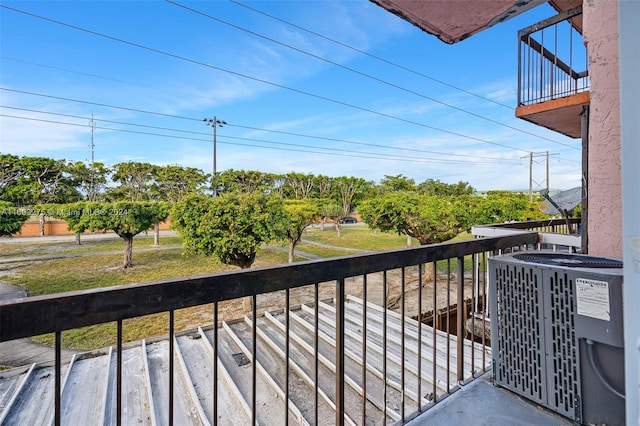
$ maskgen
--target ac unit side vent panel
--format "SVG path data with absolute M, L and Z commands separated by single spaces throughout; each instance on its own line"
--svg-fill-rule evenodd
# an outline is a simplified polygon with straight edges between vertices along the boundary
M 506 388 L 526 398 L 573 419 L 575 412 L 575 396 L 579 395 L 577 387 L 578 361 L 574 331 L 573 293 L 565 274 L 557 274 L 550 280 L 540 268 L 519 264 L 496 263 L 491 269 L 493 289 L 491 296 L 492 336 L 496 384 Z
M 550 394 L 549 405 L 559 412 L 572 417 L 575 412 L 574 404 L 576 395 L 579 395 L 577 387 L 578 370 L 577 361 L 579 357 L 575 343 L 575 317 L 573 299 L 573 282 L 568 278 L 566 273 L 555 273 L 548 274 L 549 291 L 544 293 L 549 295 L 549 302 L 544 304 L 549 307 L 551 321 L 545 321 L 545 325 L 550 328 L 546 342 L 547 356 L 553 360 L 553 368 L 548 370 L 548 387 Z
M 499 384 L 517 393 L 540 403 L 545 403 L 547 398 L 544 385 L 545 377 L 544 373 L 545 363 L 543 350 L 544 340 L 544 331 L 539 327 L 542 323 L 541 277 L 530 268 L 507 266 L 502 265 L 496 270 L 497 286 L 497 303 L 492 303 L 497 309 L 497 315 L 492 314 L 492 329 L 492 340 L 498 344 L 497 351 L 492 352 L 498 356 L 496 377 Z

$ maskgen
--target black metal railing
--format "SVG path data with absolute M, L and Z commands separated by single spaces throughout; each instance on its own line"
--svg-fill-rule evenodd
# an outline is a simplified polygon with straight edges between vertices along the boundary
M 509 222 L 497 224 L 483 225 L 478 225 L 473 228 L 475 229 L 488 228 L 496 228 L 512 230 L 517 230 L 544 233 L 571 234 L 575 232 L 576 226 L 581 223 L 581 218 L 570 218 L 568 221 L 564 219 L 557 219 L 539 220 L 515 222 Z
M 553 17 L 518 31 L 518 58 L 518 106 L 528 105 L 569 96 L 589 90 L 590 84 L 586 48 L 582 42 L 582 35 L 571 22 L 581 17 L 582 5 L 568 10 Z
M 175 399 L 188 392 L 176 392 L 177 372 L 184 363 L 180 339 L 185 336 L 174 328 L 174 312 L 184 308 L 213 304 L 210 327 L 199 330 L 195 338 L 205 341 L 210 358 L 200 357 L 198 363 L 207 364 L 212 377 L 198 385 L 196 393 L 204 387 L 210 388 L 211 396 L 194 401 L 203 424 L 218 424 L 224 414 L 218 387 L 221 375 L 225 374 L 222 358 L 223 333 L 238 333 L 236 343 L 243 348 L 250 370 L 244 370 L 251 384 L 239 382 L 237 388 L 247 387 L 245 410 L 250 424 L 269 423 L 262 413 L 266 403 L 258 403 L 263 394 L 258 389 L 259 375 L 267 375 L 279 398 L 284 423 L 317 424 L 327 423 L 326 406 L 331 408 L 336 424 L 405 423 L 491 368 L 489 345 L 485 337 L 486 265 L 488 256 L 499 251 L 527 250 L 536 246 L 538 234 L 526 233 L 409 248 L 398 250 L 200 276 L 33 297 L 0 302 L 0 342 L 55 332 L 53 388 L 39 399 L 45 407 L 47 398 L 52 398 L 51 421 L 56 424 L 69 423 L 64 395 L 70 385 L 64 379 L 72 368 L 61 356 L 62 331 L 116 321 L 116 340 L 113 371 L 115 390 L 104 396 L 103 418 L 113 419 L 116 424 L 133 421 L 125 408 L 123 320 L 158 313 L 169 313 L 168 366 L 163 399 L 145 403 L 152 419 L 164 419 L 169 424 L 183 424 L 188 421 L 180 417 Z M 251 305 L 243 322 L 220 321 L 219 306 L 242 298 L 251 298 Z M 410 318 L 443 309 L 446 313 L 446 332 Z M 260 305 L 260 296 L 280 291 L 284 299 L 279 310 Z M 259 326 L 269 322 L 282 334 L 270 338 Z M 1 419 L 11 418 L 10 404 L 0 408 Z M 266 358 L 278 353 L 281 361 L 268 363 Z M 273 348 L 273 355 L 266 354 L 267 347 Z M 326 387 L 329 373 L 333 385 Z M 202 381 L 204 373 L 192 378 Z M 308 390 L 299 390 L 305 382 Z

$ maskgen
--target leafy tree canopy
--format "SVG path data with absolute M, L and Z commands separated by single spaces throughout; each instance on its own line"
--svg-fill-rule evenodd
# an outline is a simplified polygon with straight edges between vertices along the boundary
M 12 201 L 21 205 L 35 205 L 39 203 L 63 203 L 81 199 L 81 195 L 77 188 L 78 182 L 73 172 L 73 164 L 62 160 L 56 160 L 44 157 L 19 157 L 11 155 L 3 155 L 0 159 L 0 194 L 4 201 Z
M 286 231 L 286 234 L 289 245 L 289 263 L 293 262 L 295 248 L 302 238 L 304 230 L 310 225 L 316 222 L 319 214 L 318 204 L 312 200 L 306 199 L 304 200 L 289 200 L 285 201 L 284 206 L 289 221 L 289 225 Z
M 238 170 L 228 169 L 217 176 L 218 193 L 230 192 L 249 193 L 270 193 L 274 188 L 274 176 L 270 174 L 259 171 L 251 170 Z
M 479 199 L 476 208 L 476 224 L 481 224 L 502 223 L 512 221 L 524 221 L 529 220 L 544 219 L 548 217 L 539 210 L 540 200 L 535 200 L 530 203 L 527 195 L 508 191 L 489 191 L 485 198 L 475 197 Z
M 443 196 L 454 196 L 469 195 L 473 194 L 474 190 L 467 182 L 461 181 L 455 184 L 450 184 L 442 182 L 440 180 L 428 179 L 418 185 L 418 192 L 428 195 Z
M 253 263 L 260 246 L 264 243 L 277 240 L 284 240 L 289 224 L 289 220 L 285 212 L 282 199 L 278 197 L 258 194 L 224 193 L 217 197 L 209 197 L 198 195 L 189 196 L 174 205 L 171 215 L 172 225 L 183 237 L 183 245 L 187 253 L 197 253 L 215 257 L 225 264 L 237 266 L 241 268 L 249 268 Z
M 70 204 L 54 206 L 48 206 L 47 211 L 49 215 L 63 219 L 67 222 L 68 229 L 76 233 L 80 233 L 86 230 L 94 231 L 101 230 L 108 230 L 113 231 L 125 241 L 125 249 L 123 267 L 128 268 L 132 266 L 132 249 L 134 236 L 151 228 L 157 223 L 167 219 L 169 212 L 169 205 L 165 202 L 120 202 L 110 203 L 88 202 L 79 202 Z
M 379 188 L 380 192 L 401 191 L 415 191 L 416 187 L 415 180 L 404 176 L 401 174 L 393 176 L 387 175 L 381 180 Z
M 361 204 L 359 211 L 365 222 L 372 228 L 387 232 L 391 231 L 400 234 L 405 234 L 417 239 L 421 245 L 443 242 L 452 238 L 469 227 L 471 218 L 469 214 L 467 197 L 439 197 L 403 192 L 394 192 L 378 197 L 369 199 Z
M 166 200 L 174 203 L 189 194 L 198 194 L 203 192 L 208 176 L 202 170 L 191 167 L 184 167 L 176 165 L 169 165 L 162 167 L 156 167 L 154 175 L 155 183 L 152 189 L 152 198 Z
M 30 217 L 26 210 L 18 208 L 11 203 L 6 201 L 0 201 L 0 236 L 9 236 L 19 232 L 23 224 Z
M 123 162 L 112 166 L 113 173 L 111 178 L 113 182 L 118 183 L 118 186 L 109 190 L 109 198 L 130 201 L 147 201 L 152 198 L 151 194 L 156 173 L 158 166 L 149 163 L 137 162 Z

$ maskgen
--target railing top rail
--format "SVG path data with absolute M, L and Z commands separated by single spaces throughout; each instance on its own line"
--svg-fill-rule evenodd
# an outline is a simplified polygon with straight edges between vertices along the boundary
M 537 233 L 533 232 L 458 242 L 451 242 L 368 254 L 354 255 L 317 261 L 300 262 L 295 264 L 226 272 L 215 274 L 63 293 L 4 301 L 0 301 L 0 341 L 4 341 L 146 315 L 260 294 L 322 282 L 441 260 L 537 242 Z
M 531 230 L 537 228 L 553 226 L 561 226 L 567 223 L 565 219 L 551 219 L 547 220 L 537 220 L 533 221 L 513 222 L 500 223 L 483 225 L 477 225 L 473 227 L 474 229 L 479 228 L 505 228 L 525 230 Z M 581 223 L 581 218 L 570 218 L 568 223 L 575 224 Z
M 582 4 L 573 8 L 569 9 L 554 16 L 541 21 L 524 28 L 518 31 L 518 36 L 521 41 L 527 36 L 543 29 L 572 18 L 578 15 L 582 14 Z

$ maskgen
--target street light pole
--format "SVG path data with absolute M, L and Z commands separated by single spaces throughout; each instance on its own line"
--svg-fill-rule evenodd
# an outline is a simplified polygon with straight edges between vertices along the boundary
M 212 183 L 213 197 L 217 196 L 217 181 L 216 177 L 217 173 L 217 157 L 216 159 L 217 151 L 217 127 L 222 127 L 227 124 L 224 120 L 220 120 L 215 116 L 212 118 L 204 118 L 203 120 L 205 124 L 213 128 L 213 162 Z

